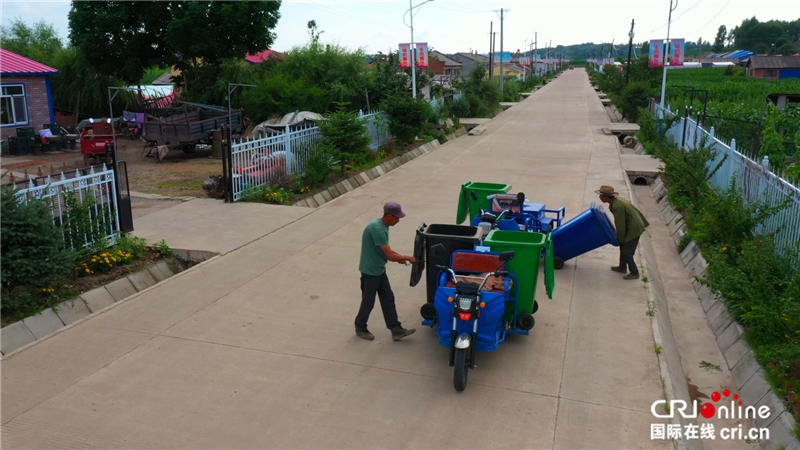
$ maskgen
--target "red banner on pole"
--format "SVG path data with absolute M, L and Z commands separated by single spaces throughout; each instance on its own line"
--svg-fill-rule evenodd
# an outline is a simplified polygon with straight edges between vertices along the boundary
M 663 66 L 662 55 L 663 40 L 650 40 L 649 47 L 649 67 L 659 67 Z
M 669 66 L 684 66 L 684 49 L 685 39 L 673 39 L 671 42 L 672 51 L 668 58 L 669 60 Z
M 411 68 L 411 44 L 399 44 L 399 68 Z
M 416 63 L 416 67 L 420 68 L 429 67 L 428 58 L 428 43 L 416 43 L 416 52 L 417 58 Z

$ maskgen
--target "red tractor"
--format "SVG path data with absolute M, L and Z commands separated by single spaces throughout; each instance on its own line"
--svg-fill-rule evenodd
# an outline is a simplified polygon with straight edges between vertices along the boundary
M 114 135 L 115 131 L 112 123 L 104 121 L 105 122 L 89 122 L 83 129 L 80 134 L 81 153 L 82 153 L 86 166 L 104 163 L 111 163 L 113 158 L 114 150 Z

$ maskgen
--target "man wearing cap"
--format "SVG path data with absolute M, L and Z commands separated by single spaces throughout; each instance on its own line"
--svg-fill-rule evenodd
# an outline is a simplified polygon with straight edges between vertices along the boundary
M 612 186 L 603 185 L 597 192 L 602 203 L 609 203 L 609 208 L 614 217 L 617 236 L 620 244 L 620 259 L 619 266 L 610 267 L 612 271 L 626 274 L 623 278 L 627 280 L 639 279 L 639 272 L 634 260 L 634 256 L 640 237 L 649 223 L 640 211 L 627 200 L 620 198 Z
M 402 264 L 417 262 L 414 257 L 401 255 L 392 250 L 389 245 L 389 227 L 396 225 L 401 218 L 405 217 L 400 204 L 393 202 L 385 203 L 383 217 L 375 219 L 368 224 L 363 233 L 360 263 L 362 299 L 360 308 L 355 320 L 355 331 L 357 336 L 367 340 L 373 340 L 374 336 L 367 328 L 367 322 L 375 303 L 375 296 L 378 295 L 386 325 L 391 331 L 393 340 L 397 341 L 414 333 L 416 329 L 404 329 L 399 322 L 395 305 L 395 299 L 386 272 L 386 261 L 393 261 Z

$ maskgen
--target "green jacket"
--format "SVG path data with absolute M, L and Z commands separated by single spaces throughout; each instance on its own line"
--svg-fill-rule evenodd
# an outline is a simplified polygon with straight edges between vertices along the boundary
M 610 209 L 613 215 L 618 239 L 621 244 L 632 240 L 638 237 L 642 234 L 649 223 L 639 210 L 627 200 L 620 198 L 614 198 L 610 204 Z

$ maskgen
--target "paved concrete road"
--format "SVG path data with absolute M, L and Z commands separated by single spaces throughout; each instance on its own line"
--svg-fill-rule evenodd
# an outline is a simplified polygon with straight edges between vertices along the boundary
M 376 306 L 369 324 L 377 339 L 369 343 L 354 336 L 352 323 L 359 304 L 358 261 L 361 231 L 368 221 L 380 215 L 383 202 L 400 201 L 409 216 L 390 231 L 392 248 L 409 255 L 418 223 L 453 223 L 460 184 L 467 181 L 508 182 L 534 200 L 565 207 L 570 218 L 587 208 L 600 184 L 611 184 L 627 197 L 615 137 L 601 134 L 609 120 L 582 70 L 570 71 L 486 125 L 482 136 L 463 136 L 314 211 L 257 205 L 232 206 L 223 231 L 206 222 L 192 224 L 200 235 L 177 236 L 188 249 L 194 244 L 214 245 L 223 255 L 3 361 L 2 410 L 3 447 L 204 448 L 669 448 L 668 441 L 650 441 L 651 403 L 663 396 L 642 283 L 624 282 L 608 268 L 617 261 L 618 250 L 610 246 L 568 262 L 556 276 L 556 296 L 549 301 L 539 286 L 536 325 L 530 336 L 511 336 L 496 352 L 480 355 L 465 392 L 455 392 L 446 352 L 430 329 L 419 329 L 419 307 L 425 300 L 425 287 L 408 288 L 409 268 L 393 264 L 388 269 L 403 324 L 419 331 L 407 340 L 393 343 Z M 198 220 L 203 218 L 189 202 L 145 217 L 155 227 L 180 219 L 181 210 Z M 264 217 L 262 229 L 253 221 Z

